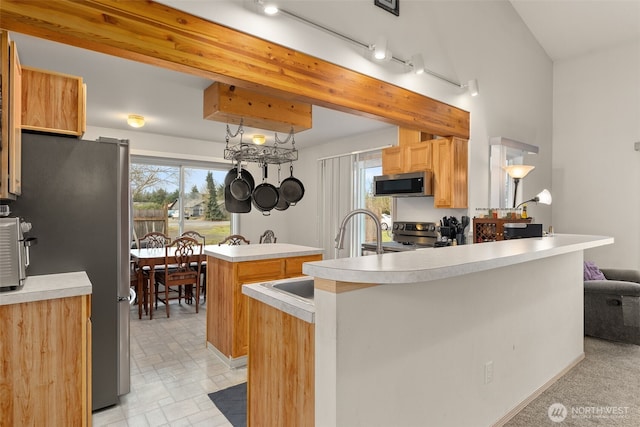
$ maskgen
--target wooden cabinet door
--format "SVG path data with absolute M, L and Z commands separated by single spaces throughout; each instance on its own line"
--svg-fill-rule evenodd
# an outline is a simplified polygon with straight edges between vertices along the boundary
M 410 172 L 428 170 L 432 168 L 431 143 L 428 141 L 418 141 L 406 147 L 405 160 L 405 171 Z
M 432 148 L 432 162 L 435 182 L 434 187 L 434 206 L 437 208 L 466 208 L 468 205 L 468 141 L 460 138 L 451 137 L 431 140 Z
M 451 140 L 447 139 L 437 139 L 432 141 L 432 160 L 434 175 L 434 206 L 440 208 L 447 207 L 451 207 L 452 201 L 451 187 L 452 168 L 451 145 Z
M 85 127 L 85 106 L 84 85 L 81 77 L 73 76 L 30 67 L 23 67 L 22 110 L 22 125 L 23 129 L 52 133 L 81 136 Z
M 21 194 L 21 167 L 22 161 L 21 157 L 22 151 L 21 126 L 21 97 L 22 75 L 21 67 L 15 42 L 11 41 L 10 48 L 10 77 L 9 108 L 10 112 L 9 119 L 9 130 L 12 134 L 9 138 L 9 192 L 17 196 Z
M 399 146 L 395 146 L 384 149 L 382 153 L 382 173 L 386 175 L 391 174 L 395 174 L 404 172 L 404 148 Z

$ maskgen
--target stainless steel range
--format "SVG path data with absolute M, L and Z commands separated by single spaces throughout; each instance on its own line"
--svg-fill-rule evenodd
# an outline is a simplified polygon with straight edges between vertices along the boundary
M 397 252 L 410 251 L 422 248 L 431 248 L 436 246 L 436 242 L 438 238 L 438 224 L 431 222 L 413 222 L 397 221 L 393 223 L 392 231 L 393 233 L 393 241 L 383 243 L 383 248 L 384 252 Z M 362 251 L 371 251 L 375 252 L 376 248 L 375 242 L 366 242 L 362 244 Z

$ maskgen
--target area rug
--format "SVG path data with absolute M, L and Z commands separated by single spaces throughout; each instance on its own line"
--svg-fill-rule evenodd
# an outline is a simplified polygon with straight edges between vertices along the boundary
M 246 427 L 247 423 L 247 416 L 246 412 L 247 404 L 247 383 L 246 382 L 215 392 L 208 394 L 209 397 L 216 406 L 234 427 Z

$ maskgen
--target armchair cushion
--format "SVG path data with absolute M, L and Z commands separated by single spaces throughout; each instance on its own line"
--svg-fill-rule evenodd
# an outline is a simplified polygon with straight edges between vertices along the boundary
M 585 335 L 616 341 L 626 342 L 640 345 L 640 271 L 619 269 L 601 269 L 606 280 L 584 280 Z

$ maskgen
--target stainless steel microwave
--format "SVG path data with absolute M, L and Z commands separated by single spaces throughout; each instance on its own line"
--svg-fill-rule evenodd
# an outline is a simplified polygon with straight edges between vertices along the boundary
M 433 196 L 433 173 L 429 170 L 423 171 L 389 175 L 374 176 L 374 196 L 394 196 L 398 197 Z

